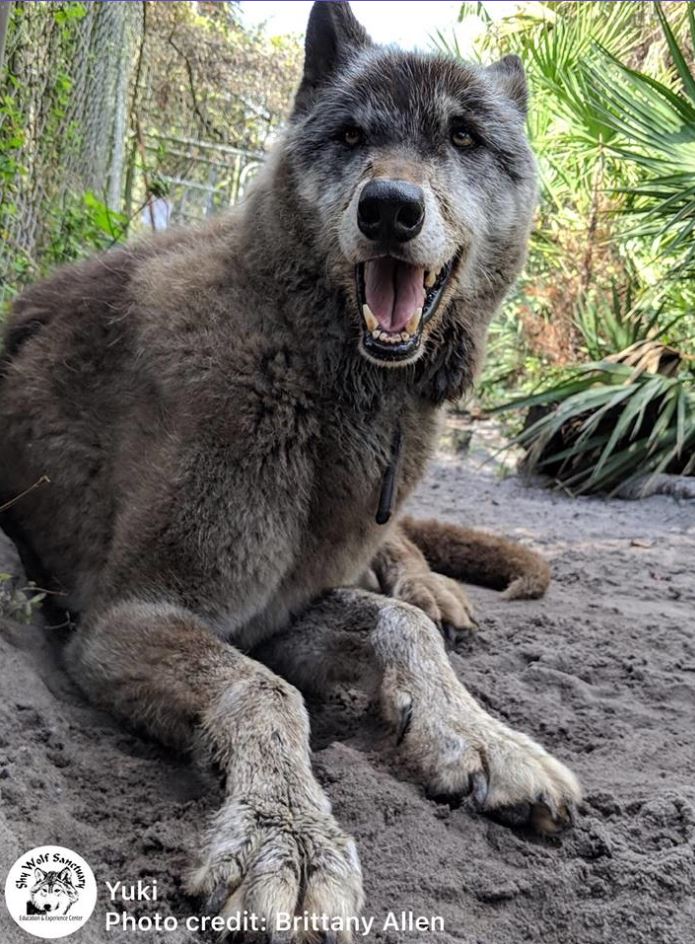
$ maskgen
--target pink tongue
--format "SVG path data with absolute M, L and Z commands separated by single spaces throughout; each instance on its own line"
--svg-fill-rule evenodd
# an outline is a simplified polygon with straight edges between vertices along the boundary
M 390 258 L 379 258 L 365 263 L 364 272 L 366 302 L 383 330 L 390 333 L 402 331 L 409 319 L 418 309 L 423 307 L 425 299 L 424 278 L 424 268 L 415 266 Z

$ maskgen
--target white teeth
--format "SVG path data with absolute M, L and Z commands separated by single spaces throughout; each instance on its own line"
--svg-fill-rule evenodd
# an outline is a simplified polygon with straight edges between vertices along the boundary
M 391 344 L 395 344 L 400 342 L 402 338 L 400 333 L 394 334 L 390 334 L 386 332 L 382 331 L 380 332 L 376 332 L 372 334 L 373 337 L 377 337 L 379 341 L 385 342 Z
M 414 334 L 418 327 L 421 319 L 422 313 L 422 308 L 418 308 L 411 317 L 408 321 L 405 326 L 405 331 L 409 334 Z
M 377 330 L 379 326 L 376 318 L 367 304 L 363 304 L 363 317 L 367 327 L 370 332 Z
M 418 308 L 413 314 L 402 331 L 398 332 L 390 333 L 381 329 L 375 319 L 373 320 L 376 327 L 372 327 L 372 320 L 374 317 L 368 306 L 364 304 L 363 309 L 364 317 L 370 331 L 371 337 L 376 340 L 390 344 L 396 344 L 408 341 L 412 339 L 418 328 L 422 317 L 422 308 Z
M 424 284 L 426 288 L 432 288 L 435 283 L 437 278 L 437 274 L 432 270 L 426 270 Z

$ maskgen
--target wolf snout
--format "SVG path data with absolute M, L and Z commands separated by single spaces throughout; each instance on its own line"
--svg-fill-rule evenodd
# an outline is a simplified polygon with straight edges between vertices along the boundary
M 425 196 L 422 188 L 410 182 L 396 179 L 373 179 L 365 185 L 360 196 L 357 213 L 359 229 L 367 238 L 387 244 L 407 242 L 419 234 L 423 226 L 425 215 Z

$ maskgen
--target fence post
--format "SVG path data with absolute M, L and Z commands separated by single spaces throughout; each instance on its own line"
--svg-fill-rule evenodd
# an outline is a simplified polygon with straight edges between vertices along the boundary
M 8 25 L 12 4 L 11 0 L 8 2 L 0 3 L 0 71 L 2 70 L 4 62 L 5 43 L 6 39 Z

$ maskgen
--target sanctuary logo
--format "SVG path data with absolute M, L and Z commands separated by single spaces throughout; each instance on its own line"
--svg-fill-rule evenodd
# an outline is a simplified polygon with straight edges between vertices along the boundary
M 21 856 L 10 869 L 5 886 L 5 897 L 8 911 L 17 924 L 30 935 L 45 939 L 56 939 L 70 935 L 83 926 L 90 917 L 96 904 L 97 890 L 95 878 L 90 867 L 81 856 L 70 850 L 59 846 L 44 846 L 35 848 Z

